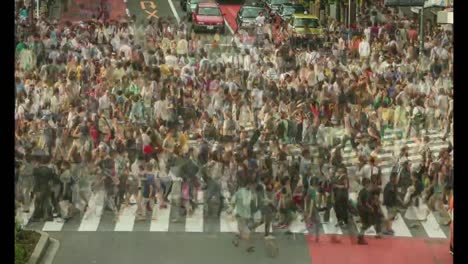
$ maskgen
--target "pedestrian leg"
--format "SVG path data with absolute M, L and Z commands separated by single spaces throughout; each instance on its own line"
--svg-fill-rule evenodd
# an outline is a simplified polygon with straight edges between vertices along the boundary
M 409 120 L 406 130 L 406 136 L 407 140 L 409 138 L 411 134 L 411 130 L 413 125 L 413 121 L 411 120 Z

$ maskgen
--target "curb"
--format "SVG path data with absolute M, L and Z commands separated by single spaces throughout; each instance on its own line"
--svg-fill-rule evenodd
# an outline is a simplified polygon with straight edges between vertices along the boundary
M 51 237 L 49 237 L 49 245 L 45 253 L 40 262 L 42 264 L 53 264 L 53 262 L 60 246 L 60 242 L 58 240 Z
M 41 234 L 41 237 L 38 242 L 30 258 L 27 263 L 28 264 L 35 264 L 39 263 L 39 262 L 44 255 L 49 245 L 49 236 L 48 234 L 41 231 L 39 231 L 37 232 Z

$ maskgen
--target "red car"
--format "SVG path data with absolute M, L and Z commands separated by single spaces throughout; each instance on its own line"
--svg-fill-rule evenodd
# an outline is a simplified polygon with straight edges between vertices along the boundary
M 217 31 L 224 35 L 225 29 L 225 25 L 223 15 L 217 3 L 199 3 L 195 9 L 192 14 L 193 28 L 194 32 L 202 31 Z

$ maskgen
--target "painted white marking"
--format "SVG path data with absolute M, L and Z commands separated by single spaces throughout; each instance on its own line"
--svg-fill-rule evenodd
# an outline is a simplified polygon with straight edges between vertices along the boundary
M 169 229 L 170 213 L 171 209 L 171 205 L 167 203 L 167 208 L 165 209 L 159 209 L 159 206 L 154 206 L 153 210 L 153 214 L 150 227 L 150 231 L 153 232 L 167 232 Z
M 235 215 L 229 215 L 227 212 L 223 211 L 220 216 L 220 232 L 224 233 L 229 232 L 236 233 L 238 232 L 237 221 L 234 216 Z
M 373 235 L 374 236 L 376 235 L 376 231 L 374 227 L 375 226 L 371 226 L 365 231 L 365 235 L 369 236 Z M 360 220 L 360 217 L 356 216 L 353 216 L 353 220 L 358 230 L 358 234 L 361 230 L 362 225 L 359 221 L 359 223 L 356 221 Z
M 400 213 L 397 213 L 396 218 L 393 222 L 392 227 L 395 233 L 394 232 L 394 236 L 399 237 L 412 237 L 410 230 L 409 230 L 404 221 Z M 386 206 L 383 206 L 382 204 L 381 208 L 383 212 L 385 217 L 387 218 L 388 214 L 387 215 L 388 212 Z
M 427 221 L 421 221 L 421 223 L 429 237 L 432 238 L 447 238 L 445 234 L 438 223 L 434 215 L 433 215 L 431 211 L 427 217 Z
M 265 231 L 265 225 L 264 223 L 260 225 L 255 229 L 256 234 L 257 233 L 264 233 Z M 270 226 L 270 233 L 272 233 L 273 232 L 272 223 Z
M 82 220 L 79 228 L 78 231 L 96 231 L 99 225 L 101 217 L 103 212 L 104 204 L 104 191 L 100 191 L 98 192 L 93 194 L 90 199 L 89 204 L 89 206 Z
M 186 232 L 203 232 L 203 205 L 198 205 L 191 216 L 187 216 L 186 219 L 185 228 Z
M 123 209 L 123 210 L 119 216 L 114 231 L 133 231 L 134 224 L 135 220 L 135 214 L 137 210 L 137 205 L 132 205 Z
M 344 234 L 339 226 L 335 226 L 337 222 L 336 219 L 335 212 L 334 214 L 334 210 L 332 207 L 330 214 L 330 221 L 326 223 L 324 221 L 324 212 L 319 212 L 320 220 L 322 224 L 323 229 L 325 234 Z
M 49 221 L 45 222 L 44 226 L 42 230 L 43 231 L 61 231 L 63 227 L 64 223 L 63 220 L 57 218 L 52 221 Z
M 172 11 L 174 16 L 179 24 L 180 20 L 180 18 L 178 14 L 176 9 L 175 8 L 174 4 L 173 4 L 172 0 L 168 0 L 168 2 Z
M 303 217 L 301 215 L 297 215 L 297 216 L 291 223 L 289 227 L 289 230 L 293 233 L 307 233 L 307 230 L 305 222 L 301 222 L 301 220 Z
M 231 33 L 232 34 L 236 33 L 234 31 L 225 18 L 224 19 L 225 24 Z

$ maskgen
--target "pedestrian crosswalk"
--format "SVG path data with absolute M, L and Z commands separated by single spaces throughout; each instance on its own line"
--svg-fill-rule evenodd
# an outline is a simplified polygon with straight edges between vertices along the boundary
M 179 206 L 168 204 L 166 208 L 162 209 L 155 205 L 152 212 L 147 214 L 145 219 L 136 218 L 137 205 L 132 205 L 122 208 L 116 219 L 113 212 L 104 209 L 103 195 L 95 194 L 90 199 L 96 206 L 90 208 L 82 215 L 78 214 L 74 216 L 73 221 L 64 222 L 57 218 L 52 221 L 28 223 L 34 209 L 32 206 L 29 213 L 23 213 L 17 218 L 28 228 L 37 230 L 57 232 L 67 231 L 88 232 L 99 232 L 103 231 L 126 232 L 144 231 L 151 232 L 175 232 L 204 233 L 208 232 L 231 233 L 238 232 L 237 220 L 233 215 L 223 211 L 218 217 L 205 215 L 203 203 L 198 205 L 190 216 L 180 216 Z M 393 223 L 394 236 L 403 237 L 449 238 L 449 226 L 439 225 L 433 212 L 428 212 L 425 221 L 415 221 L 406 219 L 403 212 L 398 213 Z M 419 145 L 411 139 L 392 140 L 392 136 L 398 131 L 386 131 L 384 139 L 384 145 L 378 156 L 383 174 L 383 185 L 387 182 L 391 169 L 394 151 L 405 144 L 409 147 L 410 161 L 419 162 L 422 156 L 417 153 Z M 335 213 L 331 210 L 329 222 L 325 222 L 323 212 L 320 212 L 320 234 L 335 234 L 339 235 L 350 234 L 350 225 L 355 232 L 360 229 L 359 217 L 353 217 L 347 227 L 338 226 Z M 437 156 L 440 149 L 448 147 L 448 143 L 440 139 L 442 134 L 432 130 L 428 135 L 432 138 L 430 145 L 431 150 Z M 289 227 L 290 233 L 305 234 L 309 232 L 300 215 L 294 219 Z M 345 146 L 344 151 L 344 159 L 351 168 L 356 156 L 349 146 Z M 260 225 L 254 230 L 258 233 L 264 232 L 264 225 Z M 276 233 L 288 231 L 274 227 L 271 231 Z M 375 235 L 375 229 L 370 228 L 365 235 Z M 203 192 L 198 192 L 198 201 L 203 200 Z M 387 208 L 382 205 L 382 210 L 385 216 L 387 215 Z M 356 193 L 351 193 L 350 197 L 357 198 Z M 411 206 L 408 210 L 415 210 Z M 387 140 L 391 144 L 385 144 Z
M 78 214 L 74 216 L 74 221 L 63 222 L 61 219 L 57 218 L 52 221 L 27 223 L 26 228 L 37 230 L 56 232 L 70 231 L 85 232 L 104 232 L 108 231 L 119 232 L 135 232 L 139 231 L 154 232 L 167 232 L 208 233 L 212 232 L 223 233 L 238 233 L 237 220 L 233 215 L 223 211 L 219 217 L 204 215 L 203 206 L 199 205 L 194 211 L 192 215 L 180 217 L 178 221 L 174 221 L 174 214 L 173 210 L 178 210 L 177 206 L 169 205 L 164 209 L 154 206 L 153 212 L 148 214 L 146 218 L 140 221 L 136 216 L 137 205 L 131 205 L 125 208 L 122 208 L 117 219 L 114 218 L 113 212 L 100 208 L 96 208 L 96 212 L 87 213 L 82 216 Z M 436 220 L 432 212 L 428 214 L 427 221 L 420 221 L 417 233 L 412 231 L 412 223 L 403 218 L 402 214 L 398 214 L 396 219 L 393 223 L 393 228 L 396 237 L 449 238 L 449 227 L 440 225 Z M 329 222 L 324 222 L 324 217 L 323 212 L 318 213 L 321 221 L 319 230 L 321 234 L 334 234 L 339 235 L 356 234 L 360 227 L 359 218 L 355 216 L 347 227 L 338 226 L 335 214 L 332 208 Z M 274 226 L 271 230 L 273 234 L 280 234 L 289 231 L 296 234 L 306 234 L 313 231 L 313 227 L 308 229 L 300 214 L 292 222 L 288 229 L 279 229 Z M 265 229 L 264 225 L 259 225 L 254 232 L 258 233 L 263 233 Z M 376 234 L 373 226 L 364 234 L 371 236 Z M 387 211 L 386 207 L 382 205 L 382 209 L 385 215 Z M 182 228 L 172 228 L 173 225 L 182 225 Z M 76 224 L 79 219 L 80 224 Z

